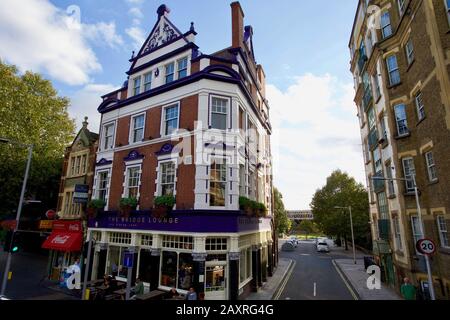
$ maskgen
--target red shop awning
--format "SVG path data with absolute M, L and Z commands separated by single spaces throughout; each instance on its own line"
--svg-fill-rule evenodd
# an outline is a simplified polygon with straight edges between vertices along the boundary
M 45 241 L 42 246 L 42 248 L 61 251 L 68 252 L 80 251 L 82 243 L 82 233 L 60 232 L 53 232 Z

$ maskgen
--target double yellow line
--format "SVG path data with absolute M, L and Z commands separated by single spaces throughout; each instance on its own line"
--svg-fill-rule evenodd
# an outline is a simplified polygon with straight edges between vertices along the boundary
M 350 293 L 354 299 L 355 300 L 359 300 L 358 296 L 356 294 L 353 289 L 350 285 L 347 280 L 342 273 L 340 269 L 337 265 L 335 261 L 336 260 L 332 260 L 332 262 L 337 272 L 343 281 Z
M 291 276 L 296 264 L 296 262 L 295 260 L 291 260 L 292 262 L 290 266 L 287 274 L 280 287 L 279 287 L 277 292 L 273 298 L 273 300 L 279 300 L 280 297 L 285 288 L 287 283 Z

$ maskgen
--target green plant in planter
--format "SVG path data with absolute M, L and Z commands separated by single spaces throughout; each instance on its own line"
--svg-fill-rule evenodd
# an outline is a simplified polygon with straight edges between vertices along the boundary
M 266 217 L 267 215 L 267 209 L 264 203 L 258 203 L 258 216 L 261 217 Z
M 87 212 L 89 217 L 96 217 L 99 211 L 102 211 L 106 205 L 106 203 L 104 200 L 100 199 L 93 199 L 89 201 L 87 205 Z
M 167 215 L 173 208 L 176 202 L 175 196 L 171 195 L 164 195 L 166 196 L 161 196 L 155 197 L 154 202 L 155 207 L 153 211 L 153 215 L 156 217 L 163 217 Z
M 124 217 L 128 217 L 130 214 L 132 210 L 136 209 L 138 202 L 139 201 L 135 198 L 121 198 L 121 199 L 119 203 L 121 211 L 121 213 Z
M 246 211 L 245 212 L 248 216 L 252 215 L 251 200 L 246 197 L 242 196 L 239 197 L 239 202 L 240 210 Z
M 252 213 L 253 216 L 258 217 L 259 209 L 259 203 L 256 201 L 251 200 L 250 205 Z

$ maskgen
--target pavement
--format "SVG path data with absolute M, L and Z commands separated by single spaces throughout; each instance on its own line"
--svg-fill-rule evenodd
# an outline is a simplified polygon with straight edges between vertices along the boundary
M 279 262 L 277 267 L 272 277 L 268 277 L 268 281 L 256 292 L 251 293 L 245 300 L 277 300 L 280 292 L 288 279 L 291 272 L 296 262 L 291 259 L 285 258 L 279 258 Z
M 381 283 L 381 289 L 369 289 L 367 285 L 367 281 L 369 277 L 364 268 L 364 263 L 362 259 L 356 259 L 356 263 L 355 265 L 353 259 L 335 259 L 333 262 L 354 295 L 360 300 L 402 300 L 402 298 L 392 289 Z

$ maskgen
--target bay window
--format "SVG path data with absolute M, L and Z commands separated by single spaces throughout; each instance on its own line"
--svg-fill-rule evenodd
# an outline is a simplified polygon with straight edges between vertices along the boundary
M 210 167 L 210 189 L 209 194 L 210 206 L 217 207 L 225 207 L 225 198 L 226 192 L 227 180 L 226 159 L 222 158 L 213 158 Z
M 226 99 L 216 97 L 212 97 L 211 104 L 211 128 L 215 129 L 226 130 L 227 128 L 227 121 L 229 99 Z

